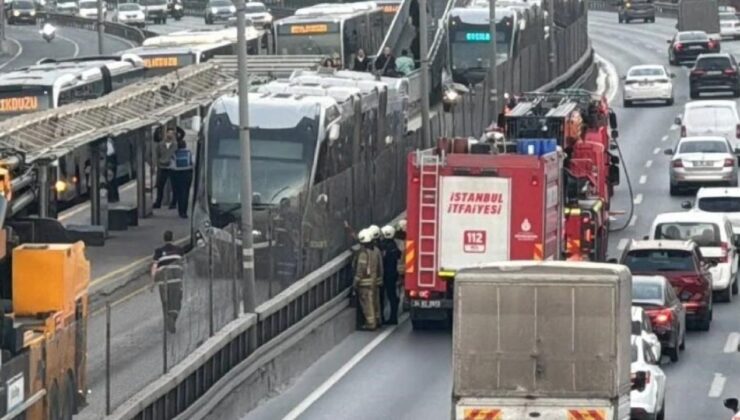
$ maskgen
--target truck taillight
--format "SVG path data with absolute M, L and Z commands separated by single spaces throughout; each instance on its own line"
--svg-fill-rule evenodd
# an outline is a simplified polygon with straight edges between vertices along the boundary
M 722 242 L 721 245 L 721 255 L 719 259 L 720 264 L 721 263 L 726 263 L 728 262 L 729 254 L 729 244 L 726 242 Z
M 431 292 L 428 290 L 423 290 L 418 292 L 418 297 L 422 299 L 428 300 L 431 296 Z

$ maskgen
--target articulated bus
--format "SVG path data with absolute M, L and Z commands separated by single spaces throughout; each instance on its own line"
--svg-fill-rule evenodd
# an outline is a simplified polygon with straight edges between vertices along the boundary
M 482 82 L 485 78 L 490 62 L 490 45 L 491 37 L 489 23 L 489 10 L 487 2 L 476 2 L 468 7 L 452 9 L 449 13 L 448 28 L 449 56 L 452 75 L 455 82 L 470 85 Z M 519 14 L 510 8 L 500 8 L 496 7 L 496 32 L 495 36 L 497 51 L 497 62 L 502 62 L 513 56 L 517 50 L 519 22 Z
M 356 2 L 358 3 L 322 4 L 299 9 L 291 16 L 274 22 L 275 47 L 277 55 L 323 55 L 328 56 L 339 55 L 345 68 L 350 68 L 358 49 L 363 48 L 367 55 L 374 55 L 383 43 L 387 26 L 385 22 L 383 9 L 373 2 Z
M 215 56 L 237 54 L 237 32 L 235 27 L 226 27 L 228 28 L 182 31 L 146 39 L 142 46 L 127 50 L 122 52 L 138 55 L 143 59 L 146 70 L 146 77 L 156 77 L 193 64 L 199 64 L 207 61 Z M 265 32 L 250 26 L 246 28 L 247 45 L 249 54 L 257 54 L 264 37 Z
M 143 80 L 145 71 L 141 57 L 125 53 L 122 57 L 89 57 L 64 60 L 42 59 L 35 65 L 5 73 L 0 73 L 0 120 L 98 98 L 120 88 Z M 65 207 L 74 203 L 89 191 L 89 169 L 90 165 L 89 150 L 82 148 L 59 158 L 54 164 L 56 185 L 56 207 Z M 116 175 L 118 179 L 132 176 L 131 157 L 131 147 L 126 139 L 117 139 L 114 145 L 117 151 L 119 165 Z

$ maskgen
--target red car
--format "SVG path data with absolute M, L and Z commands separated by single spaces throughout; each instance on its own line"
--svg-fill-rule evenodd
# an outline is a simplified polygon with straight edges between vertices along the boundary
M 659 275 L 667 278 L 684 307 L 686 312 L 686 322 L 698 330 L 709 331 L 711 322 L 713 309 L 711 275 L 708 270 L 711 264 L 715 263 L 704 261 L 698 246 L 694 241 L 655 240 L 645 240 L 643 241 L 633 241 L 623 253 L 621 263 L 630 268 L 633 275 Z

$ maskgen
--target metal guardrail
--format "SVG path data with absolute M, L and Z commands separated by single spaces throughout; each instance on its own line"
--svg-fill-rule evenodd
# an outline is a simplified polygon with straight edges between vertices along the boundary
M 132 42 L 138 45 L 142 44 L 144 40 L 150 37 L 159 35 L 151 31 L 144 30 L 123 24 L 106 21 L 104 24 L 104 32 L 109 35 L 118 37 Z M 96 19 L 79 17 L 80 16 L 48 12 L 44 14 L 47 21 L 56 25 L 81 29 L 96 31 L 98 23 Z
M 170 372 L 145 388 L 116 410 L 111 419 L 165 419 L 182 417 L 199 398 L 216 391 L 210 390 L 223 377 L 225 381 L 235 374 L 231 370 L 249 365 L 255 360 L 250 356 L 281 339 L 280 335 L 300 325 L 317 310 L 328 304 L 346 304 L 346 300 L 339 298 L 345 296 L 352 283 L 351 267 L 352 251 L 345 251 L 320 268 L 292 285 L 274 298 L 258 307 L 255 315 L 249 315 L 234 321 L 203 345 L 193 354 Z M 585 79 L 582 74 L 592 70 L 593 52 L 589 46 L 580 59 L 565 73 L 541 88 L 559 88 L 574 81 Z M 251 328 L 257 328 L 257 343 L 249 343 L 247 337 Z

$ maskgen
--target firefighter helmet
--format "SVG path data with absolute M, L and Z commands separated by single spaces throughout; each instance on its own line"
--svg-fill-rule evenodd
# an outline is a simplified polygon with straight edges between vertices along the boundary
M 378 239 L 380 238 L 381 234 L 381 229 L 376 225 L 371 225 L 371 226 L 367 228 L 371 235 L 373 240 Z
M 366 244 L 371 242 L 373 238 L 371 233 L 369 229 L 362 229 L 358 234 L 358 239 L 361 244 Z
M 407 223 L 406 219 L 402 219 L 398 222 L 398 227 L 396 228 L 400 231 L 401 231 L 405 232 L 407 227 Z
M 394 238 L 395 234 L 395 228 L 389 225 L 385 225 L 381 230 L 383 237 L 387 239 L 391 239 Z

